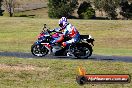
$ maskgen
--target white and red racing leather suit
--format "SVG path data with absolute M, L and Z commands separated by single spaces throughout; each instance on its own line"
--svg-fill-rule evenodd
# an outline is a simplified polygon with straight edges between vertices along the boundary
M 80 39 L 80 35 L 76 28 L 71 24 L 68 23 L 65 29 L 64 30 L 63 35 L 66 36 L 67 36 L 71 39 L 67 41 L 62 43 L 63 48 L 64 47 L 68 44 L 79 42 L 77 41 Z

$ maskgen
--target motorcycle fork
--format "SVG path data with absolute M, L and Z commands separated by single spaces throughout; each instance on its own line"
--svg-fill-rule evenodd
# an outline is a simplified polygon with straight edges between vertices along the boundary
M 51 45 L 50 47 L 49 43 L 40 43 L 44 46 L 42 47 L 46 47 L 48 50 L 49 51 L 48 54 L 51 54 Z

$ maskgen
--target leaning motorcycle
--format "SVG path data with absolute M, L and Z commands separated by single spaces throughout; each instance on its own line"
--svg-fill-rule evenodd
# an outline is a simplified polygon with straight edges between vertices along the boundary
M 63 41 L 64 42 L 68 40 L 68 37 L 65 37 L 64 40 L 58 43 L 53 43 L 54 40 L 59 37 L 59 34 L 63 33 L 59 31 L 57 33 L 57 31 L 53 33 L 52 34 L 49 30 L 49 27 L 48 29 L 45 23 L 42 31 L 38 36 L 38 37 L 37 41 L 31 46 L 31 51 L 34 56 L 36 56 L 40 57 L 44 56 L 48 54 L 51 54 L 57 56 L 67 56 L 67 52 L 71 51 L 70 52 L 73 54 L 71 55 L 77 58 L 83 59 L 87 58 L 91 56 L 93 51 L 92 46 L 94 46 L 93 41 L 94 43 L 94 37 L 93 39 L 91 35 L 81 35 L 80 38 L 79 42 L 75 43 L 69 45 L 67 49 L 66 46 L 64 49 L 61 45 Z M 58 30 L 57 27 L 56 30 Z

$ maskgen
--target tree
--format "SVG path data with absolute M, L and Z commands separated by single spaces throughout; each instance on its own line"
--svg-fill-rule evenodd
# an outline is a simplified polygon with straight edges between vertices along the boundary
M 14 12 L 15 4 L 15 0 L 3 0 L 3 6 L 5 7 L 8 12 L 11 18 L 13 16 Z
M 1 11 L 2 1 L 2 0 L 0 0 L 0 9 Z
M 95 16 L 95 11 L 92 7 L 90 2 L 83 1 L 85 2 L 81 3 L 79 7 L 77 12 L 79 16 L 79 18 L 88 19 L 96 17 Z
M 0 0 L 0 16 L 2 15 L 1 6 L 2 6 L 1 2 L 2 4 L 2 0 Z
M 121 10 L 120 14 L 126 18 L 128 18 L 126 19 L 132 18 L 132 2 L 130 5 L 128 1 L 123 1 L 125 2 L 121 2 L 120 7 L 121 5 Z
M 94 0 L 94 4 L 95 8 L 99 10 L 100 11 L 104 10 L 103 9 L 103 0 Z
M 78 3 L 78 0 L 49 0 L 48 7 L 49 7 L 49 11 L 48 14 L 50 18 L 59 18 L 63 16 L 68 17 L 72 16 L 72 14 L 77 7 Z
M 101 11 L 105 11 L 110 19 L 116 19 L 117 15 L 116 10 L 119 6 L 119 4 L 121 0 L 94 0 L 94 4 L 95 8 Z
M 1 9 L 2 4 L 2 0 L 0 0 L 0 16 L 2 16 L 4 11 L 4 10 Z

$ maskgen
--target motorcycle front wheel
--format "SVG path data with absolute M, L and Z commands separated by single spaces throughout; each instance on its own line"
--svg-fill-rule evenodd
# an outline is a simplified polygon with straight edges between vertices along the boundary
M 49 51 L 48 50 L 46 47 L 40 44 L 36 44 L 34 43 L 31 47 L 31 51 L 34 56 L 41 57 L 47 55 Z

